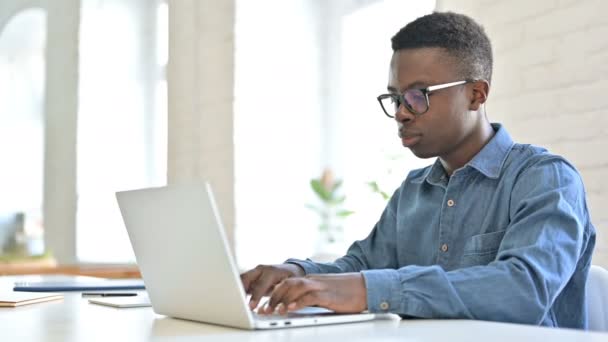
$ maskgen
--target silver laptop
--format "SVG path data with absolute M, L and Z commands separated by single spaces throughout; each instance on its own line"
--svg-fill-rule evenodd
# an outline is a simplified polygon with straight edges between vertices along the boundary
M 120 192 L 116 194 L 124 222 L 155 313 L 178 318 L 247 329 L 267 329 L 364 321 L 375 319 L 375 315 L 370 313 L 352 314 L 337 314 L 321 308 L 309 308 L 284 316 L 273 316 L 257 315 L 248 308 L 246 295 L 228 245 L 210 185 L 206 183 L 187 184 Z

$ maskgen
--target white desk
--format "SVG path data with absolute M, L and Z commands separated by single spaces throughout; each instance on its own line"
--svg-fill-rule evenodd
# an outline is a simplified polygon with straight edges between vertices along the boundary
M 169 318 L 155 314 L 151 308 L 118 309 L 90 304 L 77 293 L 67 293 L 63 301 L 46 302 L 15 308 L 0 308 L 0 341 L 107 341 L 111 342 L 126 341 L 272 341 L 312 341 L 316 342 L 331 341 L 357 342 L 362 341 L 397 341 L 401 342 L 414 341 L 437 341 L 446 342 L 497 341 L 520 342 L 524 341 L 547 342 L 608 342 L 608 334 L 594 333 L 575 330 L 547 328 L 513 324 L 458 320 L 423 320 L 381 321 L 267 331 L 246 331 Z M 22 277 L 0 277 L 0 289 L 12 288 L 14 281 L 33 280 Z

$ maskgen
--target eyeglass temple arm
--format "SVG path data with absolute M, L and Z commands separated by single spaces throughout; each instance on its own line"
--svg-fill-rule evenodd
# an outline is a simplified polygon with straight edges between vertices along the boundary
M 449 83 L 432 86 L 426 88 L 427 92 L 430 92 L 438 90 L 455 86 L 467 83 L 470 81 L 464 80 L 462 81 L 451 82 Z

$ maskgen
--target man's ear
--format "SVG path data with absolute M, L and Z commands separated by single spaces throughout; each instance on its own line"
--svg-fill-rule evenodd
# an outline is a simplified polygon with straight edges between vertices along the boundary
M 472 95 L 470 103 L 469 110 L 474 111 L 479 110 L 480 106 L 486 102 L 489 92 L 490 87 L 489 83 L 485 80 L 477 80 L 472 83 Z

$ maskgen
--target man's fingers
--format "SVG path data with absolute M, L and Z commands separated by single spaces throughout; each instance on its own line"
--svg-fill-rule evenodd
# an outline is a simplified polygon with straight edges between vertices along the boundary
M 242 274 L 240 276 L 246 294 L 251 294 L 249 305 L 251 310 L 255 309 L 258 305 L 261 298 L 267 291 L 265 287 L 269 280 L 264 277 L 267 266 L 259 265 L 253 269 Z
M 292 290 L 288 291 L 283 297 L 280 302 L 283 304 L 286 310 L 289 304 L 296 301 L 303 296 L 308 294 L 314 296 L 318 295 L 322 290 L 323 287 L 321 282 L 320 282 L 305 278 L 300 278 L 303 280 L 294 286 Z
M 296 311 L 308 306 L 313 306 L 315 305 L 322 306 L 321 303 L 319 292 L 308 292 L 285 306 L 288 312 Z
M 262 311 L 267 314 L 272 313 L 281 299 L 284 295 L 289 289 L 289 285 L 285 285 L 292 279 L 287 278 L 289 279 L 285 279 L 276 285 L 273 290 L 270 294 L 270 297 L 266 305 Z
M 259 290 L 259 285 L 253 285 L 251 290 L 251 297 L 249 302 L 249 306 L 251 310 L 255 309 L 258 305 L 262 297 L 264 292 L 261 290 Z
M 279 283 L 275 286 L 274 287 L 272 292 L 270 295 L 269 299 L 266 304 L 263 308 L 262 313 L 266 314 L 270 314 L 273 313 L 278 303 L 278 299 L 282 298 L 283 294 L 289 288 L 285 284 L 286 279 L 285 279 Z
M 259 306 L 260 299 L 264 296 L 270 296 L 274 291 L 275 285 L 285 279 L 300 273 L 299 266 L 289 265 L 276 265 L 272 266 L 264 265 L 259 265 L 255 268 L 240 275 L 241 281 L 246 293 L 251 295 L 249 305 L 252 310 Z M 272 309 L 277 305 L 273 302 Z
M 266 295 L 272 291 L 275 285 L 279 280 L 276 275 L 270 275 L 265 276 L 262 274 L 257 280 L 257 281 L 250 286 L 251 293 L 250 306 L 251 309 L 255 309 L 258 305 L 261 298 Z
M 255 268 L 240 275 L 240 278 L 246 293 L 250 293 L 250 288 L 252 283 L 256 281 L 259 277 L 261 273 L 261 271 L 257 268 Z
M 312 291 L 318 291 L 320 288 L 320 284 L 309 279 L 305 278 L 289 278 L 280 283 L 273 292 L 269 301 L 269 305 L 265 308 L 265 313 L 272 313 L 277 307 L 280 314 L 286 314 L 288 310 L 288 304 L 296 300 L 306 294 Z

